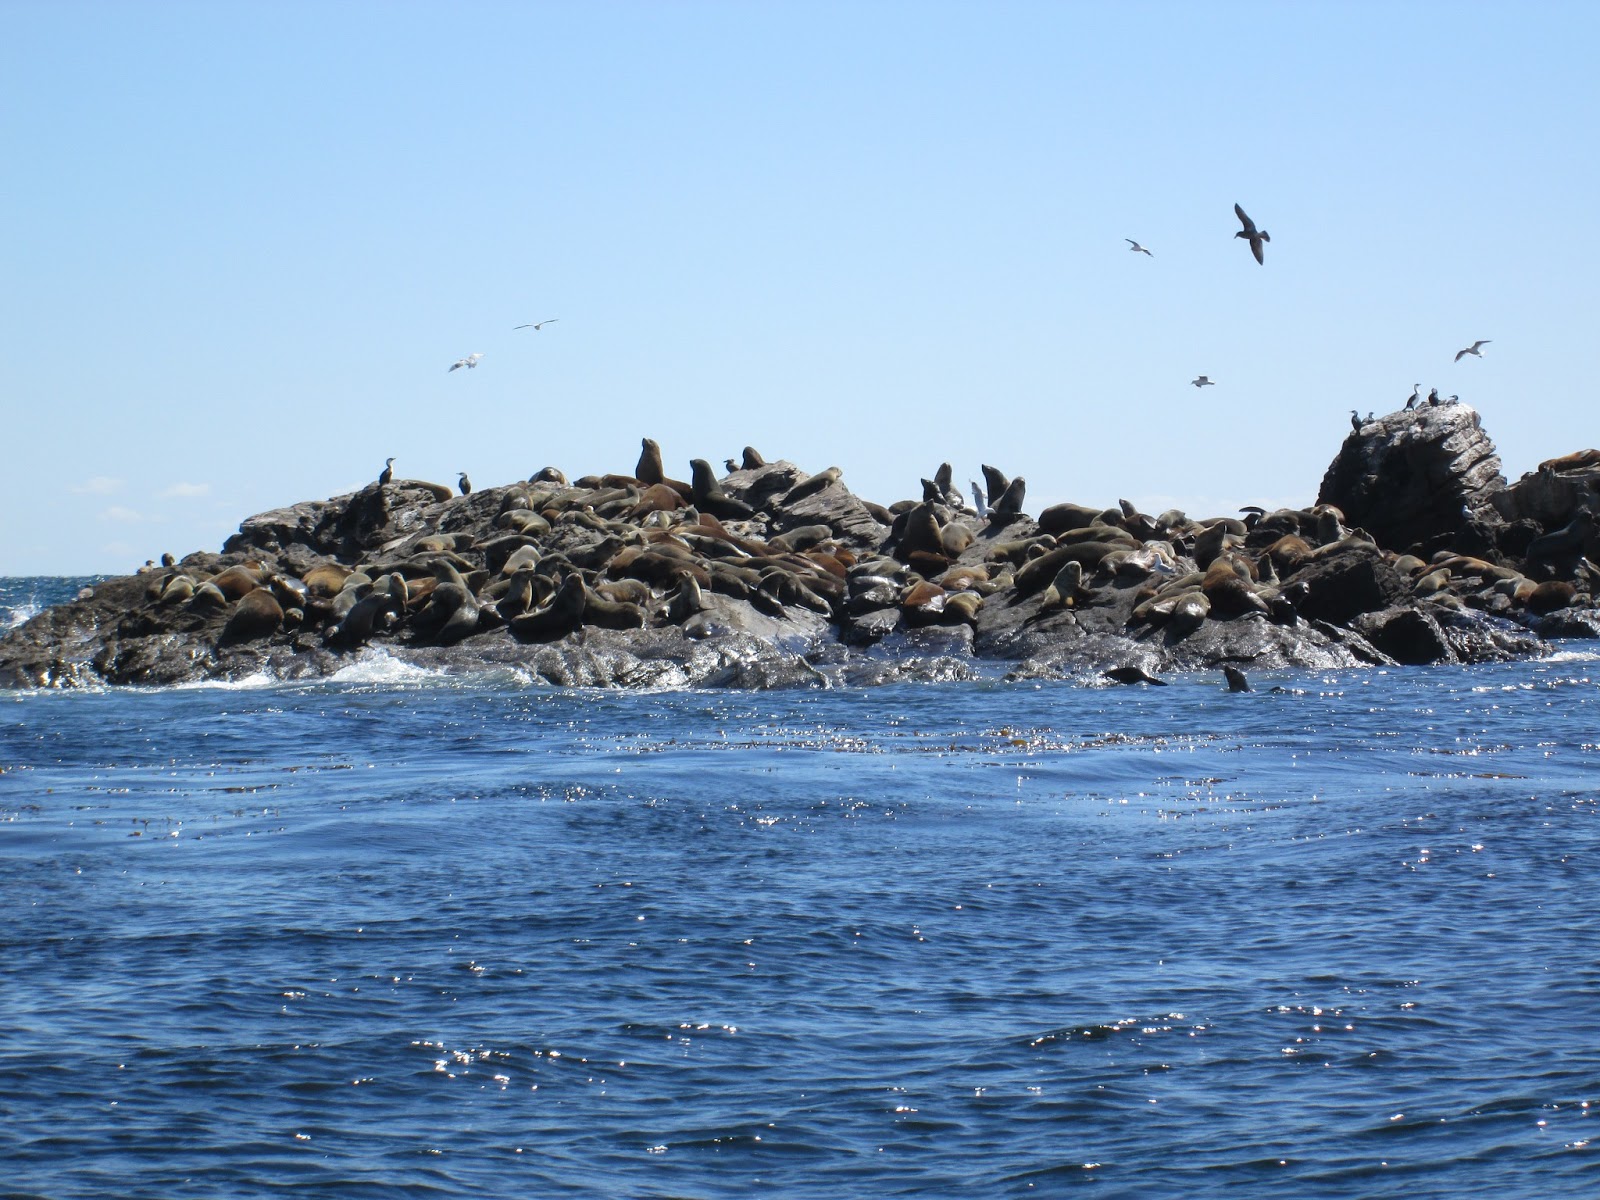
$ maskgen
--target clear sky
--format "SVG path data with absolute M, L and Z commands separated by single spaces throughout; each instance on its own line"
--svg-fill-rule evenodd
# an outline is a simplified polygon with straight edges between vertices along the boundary
M 571 474 L 631 470 L 647 434 L 682 478 L 693 456 L 719 462 L 747 444 L 815 471 L 836 464 L 857 493 L 883 503 L 920 495 L 919 479 L 947 459 L 965 480 L 985 461 L 1028 479 L 1030 512 L 1058 499 L 1222 514 L 1245 504 L 1309 503 L 1356 410 L 1398 408 L 1417 381 L 1476 405 L 1512 479 L 1544 458 L 1600 443 L 1589 373 L 1596 326 L 1600 4 L 666 2 L 476 3 L 0 0 L 0 433 L 8 447 L 0 575 L 127 571 L 163 551 L 214 549 L 251 513 L 364 485 L 393 454 L 399 476 L 500 485 L 553 463 Z M 1263 268 L 1234 237 L 1236 200 L 1273 236 Z M 1452 362 L 1455 351 L 1483 337 L 1484 358 Z M 446 369 L 473 351 L 485 355 L 475 371 Z

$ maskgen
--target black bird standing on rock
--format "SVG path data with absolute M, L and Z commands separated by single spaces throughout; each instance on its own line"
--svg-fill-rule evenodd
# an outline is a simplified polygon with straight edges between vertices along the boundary
M 1420 384 L 1414 384 L 1414 388 L 1413 392 L 1406 402 L 1404 408 L 1408 411 L 1413 410 L 1416 406 L 1420 398 Z
M 465 496 L 470 494 L 472 489 L 471 481 L 465 472 L 459 472 L 459 488 L 461 495 Z
M 1432 389 L 1431 388 L 1427 403 L 1434 408 L 1440 405 L 1440 398 L 1436 387 Z
M 1351 423 L 1353 431 L 1357 433 L 1361 431 L 1362 425 L 1357 410 L 1351 410 Z
M 395 458 L 391 457 L 386 460 L 386 464 L 379 476 L 377 481 L 380 486 L 386 485 L 390 483 L 393 477 L 392 466 Z

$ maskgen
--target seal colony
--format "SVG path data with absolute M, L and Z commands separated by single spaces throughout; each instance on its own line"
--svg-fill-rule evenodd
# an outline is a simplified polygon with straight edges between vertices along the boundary
M 910 497 L 883 507 L 852 494 L 837 466 L 812 473 L 749 448 L 719 477 L 705 458 L 687 460 L 689 481 L 671 478 L 660 445 L 646 437 L 633 471 L 574 478 L 547 466 L 527 479 L 457 495 L 447 486 L 402 478 L 248 518 L 222 548 L 97 584 L 0 638 L 0 687 L 157 684 L 269 674 L 280 679 L 325 678 L 375 649 L 406 662 L 460 672 L 501 666 L 561 686 L 778 687 L 978 677 L 1152 680 L 1156 672 L 1229 669 L 1227 687 L 1245 691 L 1244 670 L 1495 660 L 1542 653 L 1549 637 L 1597 636 L 1599 451 L 1562 455 L 1508 488 L 1475 410 L 1459 404 L 1397 411 L 1350 432 L 1312 506 L 1211 518 L 1061 502 L 1028 514 L 1025 482 L 985 464 L 970 507 L 945 463 Z

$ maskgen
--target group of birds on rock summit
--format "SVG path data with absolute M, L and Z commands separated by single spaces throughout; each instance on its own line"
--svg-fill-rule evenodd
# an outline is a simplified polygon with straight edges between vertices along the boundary
M 1234 211 L 1242 226 L 1233 236 L 1237 239 L 1245 239 L 1249 244 L 1252 253 L 1258 263 L 1264 266 L 1264 244 L 1271 242 L 1269 232 L 1257 228 L 1254 222 L 1239 204 L 1235 202 Z M 1465 356 L 1482 357 L 1481 347 L 1489 343 L 1492 339 L 1481 339 L 1454 354 L 1454 362 Z M 1129 245 L 1130 252 L 1138 252 L 1153 257 L 1152 251 L 1134 239 L 1124 238 Z M 1215 385 L 1215 381 L 1203 374 L 1190 382 L 1197 388 Z M 1429 399 L 1429 403 L 1436 406 L 1441 403 L 1435 388 Z M 1415 392 L 1405 408 L 1410 409 L 1415 407 L 1417 396 Z M 1358 422 L 1357 414 L 1352 410 L 1352 422 Z M 1452 396 L 1449 401 L 1455 402 L 1458 397 Z
M 474 369 L 485 355 L 480 352 L 475 352 L 457 360 L 447 369 L 447 373 L 463 368 Z M 556 322 L 560 318 L 548 318 L 537 322 L 523 324 L 513 327 L 513 331 L 530 328 L 538 332 L 545 326 Z

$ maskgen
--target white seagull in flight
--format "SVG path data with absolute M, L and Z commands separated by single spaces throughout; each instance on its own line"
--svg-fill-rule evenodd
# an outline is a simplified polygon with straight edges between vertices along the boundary
M 560 318 L 549 318 L 537 323 L 530 323 L 521 325 L 514 327 L 514 331 L 526 328 L 532 328 L 538 331 L 542 329 L 544 325 L 556 322 Z
M 470 369 L 475 368 L 483 356 L 483 353 L 473 353 L 454 362 L 448 370 L 447 373 L 463 367 Z
M 1124 240 L 1128 242 L 1130 246 L 1130 250 L 1134 252 L 1142 252 L 1149 256 L 1153 256 L 1152 252 L 1134 240 L 1125 238 Z
M 1490 343 L 1491 339 L 1482 339 L 1475 342 L 1470 346 L 1457 352 L 1453 361 L 1458 361 L 1464 356 L 1469 354 L 1478 357 L 1482 357 L 1480 346 Z

